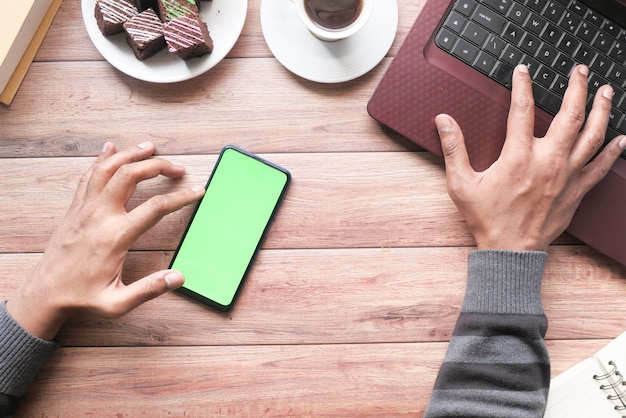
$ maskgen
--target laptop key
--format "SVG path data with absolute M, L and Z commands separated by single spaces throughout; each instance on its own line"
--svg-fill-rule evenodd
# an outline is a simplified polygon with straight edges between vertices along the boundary
M 474 22 L 470 21 L 465 28 L 462 33 L 462 37 L 467 40 L 475 44 L 475 45 L 482 46 L 485 42 L 489 36 L 489 32 L 484 29 Z
M 591 24 L 587 22 L 583 22 L 578 29 L 575 34 L 575 35 L 588 44 L 592 42 L 596 35 L 599 30 Z
M 609 35 L 604 33 L 600 31 L 594 40 L 591 45 L 603 53 L 607 54 L 611 48 L 611 47 L 615 41 L 615 39 Z
M 494 11 L 490 9 L 483 5 L 479 5 L 473 15 L 473 20 L 480 24 L 487 29 L 494 33 L 501 33 L 506 23 L 505 18 L 501 16 Z
M 451 52 L 455 57 L 459 58 L 467 63 L 471 64 L 477 56 L 479 51 L 477 47 L 474 46 L 467 41 L 461 38 L 453 48 Z
M 581 44 L 581 42 L 571 35 L 566 33 L 558 44 L 557 47 L 559 50 L 570 56 L 573 56 L 575 52 Z
M 539 68 L 541 64 L 537 60 L 532 57 L 528 55 L 525 55 L 520 62 L 520 64 L 526 65 L 528 67 L 531 78 L 535 77 L 536 73 Z
M 574 32 L 578 27 L 582 19 L 577 15 L 572 12 L 566 12 L 563 18 L 559 24 L 564 29 L 569 32 Z
M 626 43 L 623 41 L 617 40 L 613 46 L 609 54 L 609 56 L 619 62 L 625 62 L 626 58 Z
M 584 44 L 582 44 L 574 55 L 574 59 L 581 64 L 590 65 L 593 61 L 597 53 L 590 47 Z
M 483 0 L 482 3 L 483 3 L 502 15 L 506 15 L 506 14 L 510 7 L 512 3 L 512 0 Z
M 522 50 L 531 55 L 535 55 L 539 48 L 541 43 L 540 39 L 530 33 L 526 33 L 523 38 L 519 45 Z
M 606 80 L 594 73 L 591 73 L 591 74 L 588 80 L 588 90 L 594 94 L 596 93 L 598 89 L 604 85 L 608 84 L 607 80 Z
M 526 5 L 533 10 L 539 13 L 542 13 L 548 3 L 548 0 L 529 0 Z
M 542 85 L 547 88 L 550 88 L 557 75 L 555 71 L 550 68 L 546 66 L 541 66 L 537 72 L 535 76 L 534 80 Z
M 550 1 L 543 14 L 543 16 L 547 18 L 555 23 L 558 23 L 565 11 L 564 7 L 558 4 L 554 1 Z
M 599 28 L 602 24 L 604 20 L 604 18 L 598 14 L 598 13 L 591 9 L 588 9 L 584 19 L 590 22 Z
M 477 3 L 473 0 L 458 0 L 454 6 L 454 10 L 458 11 L 458 12 L 467 17 L 469 17 L 471 14 Z
M 485 74 L 489 75 L 493 69 L 496 64 L 497 60 L 492 56 L 488 54 L 483 51 L 480 51 L 479 55 L 474 64 L 475 69 L 476 68 Z
M 506 42 L 500 38 L 494 35 L 490 35 L 484 47 L 484 50 L 496 57 L 499 57 L 506 45 Z
M 535 103 L 541 107 L 545 110 L 552 114 L 556 114 L 559 110 L 561 103 L 561 98 L 556 95 L 540 85 L 534 82 L 532 85 L 533 94 L 535 99 Z
M 532 13 L 527 21 L 523 26 L 523 28 L 529 31 L 538 36 L 542 33 L 544 27 L 546 26 L 547 22 L 544 18 L 534 13 Z
M 563 30 L 551 23 L 549 23 L 542 37 L 543 40 L 553 45 L 557 45 L 561 38 L 563 34 Z
M 609 117 L 609 126 L 613 127 L 617 127 L 621 121 L 625 114 L 618 109 L 614 107 L 611 110 Z
M 448 30 L 444 28 L 442 28 L 437 35 L 435 40 L 437 45 L 441 48 L 447 51 L 451 51 L 458 38 L 455 34 Z
M 511 20 L 515 22 L 520 25 L 523 25 L 530 13 L 529 9 L 526 8 L 518 3 L 513 3 L 513 4 L 508 13 L 507 16 Z
M 449 29 L 456 33 L 460 34 L 467 23 L 467 19 L 462 16 L 456 12 L 452 12 L 449 16 L 444 23 L 444 27 Z
M 568 79 L 561 75 L 557 75 L 557 77 L 551 89 L 552 91 L 558 95 L 563 97 L 568 86 Z
M 581 17 L 584 17 L 587 11 L 587 6 L 583 5 L 585 4 L 580 3 L 580 1 L 574 0 L 570 6 L 570 9 Z
M 511 45 L 507 45 L 501 57 L 501 60 L 506 63 L 513 67 L 519 64 L 522 59 L 523 55 L 524 55 L 522 51 Z
M 571 71 L 574 67 L 576 65 L 575 61 L 568 56 L 564 54 L 560 53 L 557 58 L 553 65 L 553 68 L 562 74 L 569 75 Z
M 505 86 L 510 89 L 512 86 L 512 77 L 514 68 L 505 63 L 501 62 L 497 62 L 492 74 L 492 77 L 501 84 Z

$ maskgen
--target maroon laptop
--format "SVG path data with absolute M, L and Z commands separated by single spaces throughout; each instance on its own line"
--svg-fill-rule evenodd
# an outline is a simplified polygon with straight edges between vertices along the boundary
M 533 77 L 533 88 L 537 106 L 535 130 L 537 136 L 543 135 L 559 106 L 571 70 L 578 62 L 590 66 L 589 104 L 600 85 L 610 83 L 616 92 L 607 139 L 626 132 L 626 0 L 429 0 L 426 4 L 368 104 L 368 111 L 374 119 L 396 131 L 430 152 L 441 155 L 441 148 L 433 120 L 438 113 L 448 113 L 458 121 L 463 130 L 472 164 L 476 170 L 483 170 L 498 158 L 504 139 L 510 96 L 510 86 L 513 68 L 520 63 L 528 65 Z M 626 266 L 626 159 L 620 158 L 607 177 L 585 197 L 568 229 L 569 233 Z

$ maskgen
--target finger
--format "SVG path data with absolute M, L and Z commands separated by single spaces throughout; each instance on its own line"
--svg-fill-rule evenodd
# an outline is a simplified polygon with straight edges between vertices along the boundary
M 173 270 L 166 270 L 155 272 L 120 289 L 116 289 L 117 293 L 115 303 L 110 304 L 115 312 L 111 312 L 111 316 L 118 316 L 123 315 L 131 311 L 146 302 L 171 291 L 183 285 L 185 280 L 181 272 Z
M 85 197 L 87 188 L 95 165 L 105 160 L 109 157 L 115 154 L 115 145 L 110 142 L 106 142 L 104 145 L 102 150 L 96 159 L 94 164 L 92 164 L 89 168 L 81 177 L 75 193 L 74 199 L 70 207 L 70 211 L 81 204 Z
M 145 160 L 138 161 L 120 166 L 104 189 L 110 195 L 108 201 L 123 205 L 126 204 L 134 192 L 138 183 L 161 175 L 171 178 L 177 178 L 185 174 L 185 170 L 184 166 L 175 164 L 169 161 L 159 158 L 153 158 Z
M 621 135 L 610 141 L 604 149 L 600 152 L 596 158 L 582 169 L 579 175 L 581 191 L 580 199 L 601 180 L 605 177 L 615 162 L 620 156 L 626 147 L 626 135 Z
M 448 115 L 442 114 L 435 117 L 435 122 L 440 139 L 446 168 L 446 173 L 449 193 L 453 196 L 463 180 L 473 176 L 475 173 L 470 163 L 462 131 L 457 122 Z
M 154 196 L 128 213 L 126 217 L 126 226 L 122 232 L 122 240 L 129 246 L 140 236 L 155 225 L 166 215 L 176 211 L 198 200 L 203 196 L 205 191 L 204 187 L 200 186 L 163 195 Z
M 90 197 L 91 195 L 100 193 L 106 186 L 109 181 L 113 176 L 123 165 L 138 161 L 144 160 L 152 155 L 155 150 L 154 144 L 150 142 L 144 142 L 144 143 L 131 147 L 119 152 L 115 152 L 114 147 L 112 154 L 110 149 L 103 153 L 102 158 L 99 157 L 93 165 L 92 170 L 86 189 L 85 196 Z
M 530 75 L 528 68 L 524 65 L 520 65 L 516 67 L 513 76 L 513 85 L 511 95 L 511 102 L 507 122 L 507 135 L 502 154 L 506 155 L 510 154 L 519 156 L 528 154 L 524 151 L 531 148 L 534 138 L 535 106 Z
M 613 88 L 609 85 L 605 85 L 600 88 L 596 94 L 591 112 L 590 112 L 583 130 L 579 135 L 572 152 L 572 161 L 576 166 L 581 167 L 591 159 L 604 144 L 606 132 L 609 121 L 612 103 L 613 94 Z
M 554 145 L 560 145 L 563 149 L 570 150 L 577 137 L 585 119 L 585 112 L 587 93 L 587 77 L 589 73 L 589 69 L 583 65 L 578 65 L 572 72 L 570 76 L 568 87 L 566 91 L 559 111 L 553 120 L 548 130 L 547 137 L 560 138 L 564 140 Z

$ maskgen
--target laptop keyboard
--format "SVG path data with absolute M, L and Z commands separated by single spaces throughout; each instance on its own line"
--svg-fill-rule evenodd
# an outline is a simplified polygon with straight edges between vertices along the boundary
M 619 134 L 626 134 L 626 29 L 599 14 L 577 0 L 457 0 L 435 38 L 436 45 L 510 89 L 514 67 L 519 64 L 528 65 L 533 82 L 533 88 L 536 104 L 554 116 L 558 111 L 568 83 L 568 75 L 577 63 L 586 64 L 590 69 L 587 111 L 591 109 L 594 95 L 603 84 L 611 84 L 615 91 L 607 136 L 607 141 Z

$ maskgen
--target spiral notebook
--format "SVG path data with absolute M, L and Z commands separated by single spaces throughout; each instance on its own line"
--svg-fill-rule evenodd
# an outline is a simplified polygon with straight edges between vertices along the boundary
M 622 373 L 626 374 L 626 332 L 624 332 L 591 357 L 586 359 L 560 374 L 552 379 L 544 418 L 560 418 L 564 417 L 573 418 L 581 417 L 608 418 L 626 418 L 626 382 Z

